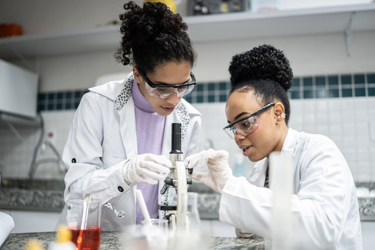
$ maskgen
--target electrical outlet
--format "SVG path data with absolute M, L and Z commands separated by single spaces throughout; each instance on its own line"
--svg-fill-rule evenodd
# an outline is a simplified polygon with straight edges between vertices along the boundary
M 48 129 L 50 130 L 46 130 L 45 137 L 45 141 L 49 141 L 52 145 L 56 146 L 57 137 L 57 133 L 56 130 L 52 129 Z

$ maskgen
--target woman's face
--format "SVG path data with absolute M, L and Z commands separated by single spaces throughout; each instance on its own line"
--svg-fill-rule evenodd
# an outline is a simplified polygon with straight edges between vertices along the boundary
M 190 78 L 191 67 L 189 62 L 180 62 L 182 63 L 169 62 L 155 68 L 154 73 L 148 73 L 146 76 L 150 81 L 156 84 L 160 84 L 177 85 L 187 82 Z M 153 96 L 150 95 L 146 89 L 145 84 L 147 84 L 144 79 L 140 74 L 137 68 L 133 66 L 133 72 L 135 79 L 138 84 L 140 91 L 149 103 L 156 113 L 162 116 L 166 116 L 172 113 L 174 109 L 179 102 L 181 98 L 177 96 L 177 93 L 174 93 L 169 97 L 165 99 Z
M 240 134 L 236 134 L 234 139 L 239 148 L 242 150 L 244 156 L 248 157 L 251 161 L 256 162 L 268 156 L 272 151 L 281 151 L 284 139 L 285 139 L 287 128 L 284 120 L 280 123 L 277 124 L 276 121 L 280 120 L 280 116 L 283 110 L 280 111 L 280 106 L 283 108 L 282 104 L 278 103 L 257 115 L 259 119 L 259 124 L 254 131 L 246 136 Z M 227 101 L 225 110 L 227 118 L 229 124 L 237 121 L 248 116 L 257 111 L 267 104 L 262 105 L 253 93 L 253 91 L 242 93 L 237 90 L 230 95 Z

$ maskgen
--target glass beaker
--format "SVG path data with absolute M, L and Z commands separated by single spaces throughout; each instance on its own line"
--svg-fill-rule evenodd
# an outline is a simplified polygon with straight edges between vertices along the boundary
M 78 246 L 77 240 L 80 239 L 79 245 L 84 249 L 91 250 L 95 250 L 99 249 L 100 245 L 101 219 L 101 206 L 99 200 L 92 200 L 89 202 L 87 219 L 86 224 L 86 229 L 82 230 L 81 229 L 82 220 L 84 208 L 84 200 L 78 199 L 74 200 L 69 200 L 66 202 L 67 206 L 67 215 L 66 220 L 68 228 L 72 231 L 72 242 Z
M 187 216 L 187 227 L 190 228 L 199 228 L 201 223 L 201 222 L 198 209 L 198 193 L 193 192 L 189 192 L 187 193 L 188 197 Z
M 162 233 L 167 234 L 168 232 L 168 220 L 164 219 L 150 219 L 150 224 L 155 227 L 159 228 L 162 232 Z

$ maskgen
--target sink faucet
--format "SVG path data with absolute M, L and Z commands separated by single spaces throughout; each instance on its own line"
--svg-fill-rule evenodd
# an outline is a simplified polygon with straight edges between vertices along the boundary
M 56 163 L 58 168 L 60 172 L 66 172 L 67 168 L 63 162 L 61 157 L 60 155 L 53 144 L 49 141 L 44 141 L 41 147 L 42 152 L 45 152 L 46 148 L 49 147 L 51 148 L 56 157 L 57 158 L 47 158 L 36 161 L 38 148 L 34 151 L 34 155 L 30 166 L 29 173 L 29 179 L 33 179 L 35 173 L 37 168 L 40 164 L 47 163 Z

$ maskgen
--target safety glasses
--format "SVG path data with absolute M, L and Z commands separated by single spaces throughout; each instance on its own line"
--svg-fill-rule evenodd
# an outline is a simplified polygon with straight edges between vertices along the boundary
M 244 136 L 245 137 L 255 131 L 255 130 L 259 125 L 259 119 L 257 115 L 265 111 L 269 108 L 275 105 L 275 103 L 269 103 L 257 111 L 246 117 L 235 122 L 230 124 L 222 129 L 228 134 L 231 139 L 234 139 L 236 134 L 239 134 Z
M 156 84 L 149 80 L 145 74 L 140 70 L 139 71 L 145 82 L 146 82 L 145 87 L 148 93 L 152 96 L 164 99 L 168 98 L 174 94 L 175 92 L 179 98 L 188 95 L 193 89 L 196 84 L 196 80 L 194 75 L 191 71 L 190 75 L 190 79 L 185 83 L 177 85 L 161 84 Z

